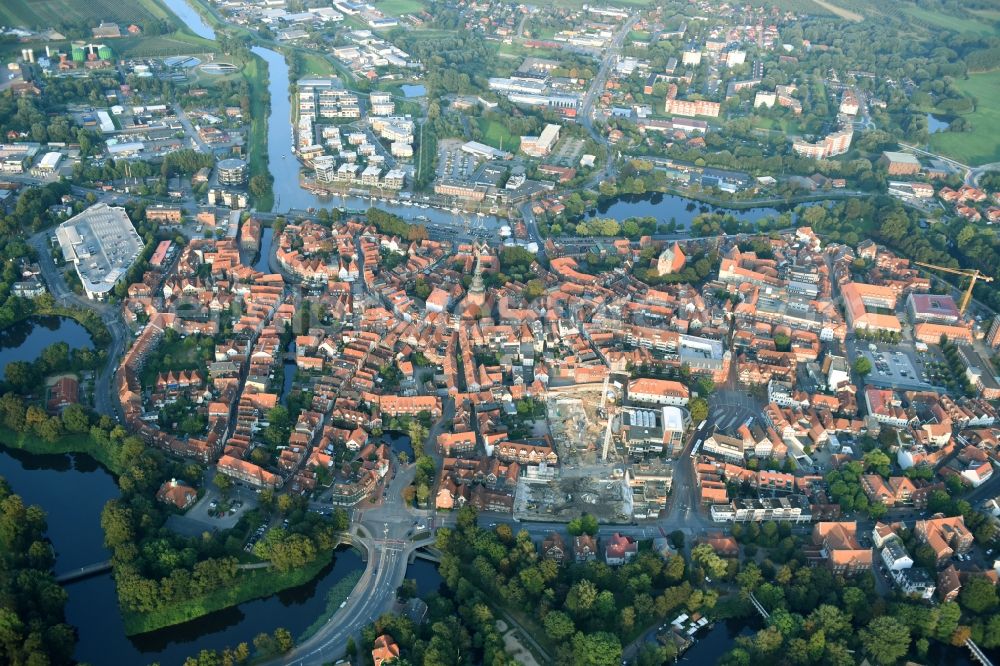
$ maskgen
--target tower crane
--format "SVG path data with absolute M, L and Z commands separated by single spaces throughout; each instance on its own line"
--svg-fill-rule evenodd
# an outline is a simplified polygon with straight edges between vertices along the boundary
M 994 282 L 993 278 L 980 272 L 978 269 L 959 269 L 915 261 L 913 264 L 927 268 L 970 278 L 970 282 L 961 299 L 959 307 L 959 311 L 964 314 L 971 299 L 974 286 L 979 279 L 985 282 Z

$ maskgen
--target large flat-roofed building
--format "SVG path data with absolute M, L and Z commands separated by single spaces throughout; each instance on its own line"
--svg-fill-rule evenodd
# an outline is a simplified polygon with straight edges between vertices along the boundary
M 921 165 L 918 159 L 914 155 L 907 153 L 888 151 L 884 151 L 879 160 L 879 164 L 885 167 L 889 175 L 915 175 L 919 173 L 921 169 Z
M 490 160 L 495 159 L 509 159 L 512 157 L 511 153 L 497 149 L 482 143 L 474 141 L 468 141 L 461 146 L 461 151 L 478 158 Z
M 73 262 L 88 297 L 92 299 L 104 299 L 107 295 L 124 276 L 143 250 L 143 244 L 124 208 L 98 203 L 63 223 L 57 228 L 56 235 L 66 261 Z
M 549 154 L 558 139 L 561 126 L 553 124 L 547 124 L 539 136 L 522 136 L 521 139 L 520 149 L 527 155 L 535 157 L 543 157 Z

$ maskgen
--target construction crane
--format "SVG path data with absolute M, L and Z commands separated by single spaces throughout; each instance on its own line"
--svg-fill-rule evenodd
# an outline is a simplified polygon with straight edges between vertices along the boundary
M 971 299 L 974 287 L 978 279 L 987 282 L 993 282 L 993 278 L 980 272 L 978 269 L 958 269 L 936 265 L 920 262 L 912 262 L 915 264 L 927 268 L 970 278 L 970 282 L 960 302 L 959 311 L 964 314 Z

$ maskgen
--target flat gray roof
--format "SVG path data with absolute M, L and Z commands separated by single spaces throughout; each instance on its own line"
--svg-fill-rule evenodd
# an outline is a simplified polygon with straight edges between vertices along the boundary
M 143 244 L 124 208 L 98 203 L 63 223 L 57 229 L 56 234 L 65 259 L 74 263 L 79 276 L 89 294 L 104 294 L 111 290 L 124 275 L 142 252 Z

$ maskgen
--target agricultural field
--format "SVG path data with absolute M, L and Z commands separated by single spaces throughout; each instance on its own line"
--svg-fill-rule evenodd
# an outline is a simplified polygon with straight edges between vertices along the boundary
M 909 16 L 922 23 L 961 33 L 965 32 L 979 34 L 993 34 L 995 31 L 989 22 L 975 19 L 956 16 L 923 8 L 915 5 L 904 4 L 900 7 Z
M 941 132 L 931 135 L 931 144 L 936 151 L 971 166 L 1000 161 L 1000 71 L 970 75 L 969 79 L 957 81 L 956 85 L 964 93 L 976 99 L 975 111 L 961 116 L 972 124 L 973 132 Z
M 153 0 L 3 0 L 0 4 L 0 24 L 11 26 L 21 26 L 34 29 L 73 27 L 94 27 L 102 21 L 117 22 L 123 29 L 133 23 L 140 25 L 153 20 L 166 20 L 173 23 L 176 19 L 170 12 Z
M 501 124 L 495 121 L 488 120 L 480 118 L 478 122 L 479 127 L 483 134 L 482 143 L 510 152 L 516 152 L 520 144 L 520 137 L 514 136 Z

